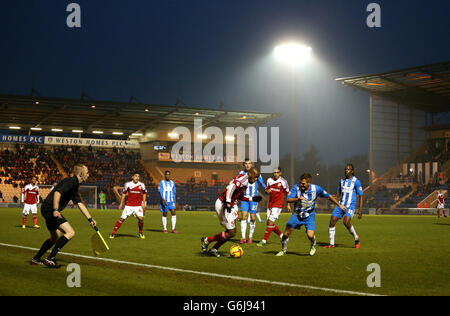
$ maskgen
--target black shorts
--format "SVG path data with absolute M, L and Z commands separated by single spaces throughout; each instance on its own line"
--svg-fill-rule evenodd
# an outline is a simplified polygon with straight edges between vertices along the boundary
M 57 230 L 59 226 L 68 221 L 64 218 L 65 217 L 61 215 L 62 218 L 54 217 L 53 214 L 53 210 L 51 209 L 45 208 L 46 207 L 41 207 L 41 213 L 44 218 L 46 222 L 47 230 L 52 231 Z

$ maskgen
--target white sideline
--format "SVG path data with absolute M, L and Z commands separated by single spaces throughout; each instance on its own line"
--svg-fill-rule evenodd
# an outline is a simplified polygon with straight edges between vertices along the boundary
M 314 290 L 343 294 L 363 296 L 385 296 L 383 295 L 352 291 L 327 288 L 305 285 L 282 282 L 248 278 L 244 277 L 218 274 L 214 273 L 197 271 L 193 270 L 188 270 L 170 267 L 161 266 L 139 263 L 118 260 L 112 259 L 95 257 L 77 254 L 62 252 L 59 253 L 63 255 L 94 260 L 114 263 L 119 264 L 123 264 L 136 266 L 156 269 L 172 271 L 184 273 L 188 273 L 207 276 L 228 279 L 273 285 Z M 39 249 L 30 247 L 1 243 L 0 246 L 38 251 Z

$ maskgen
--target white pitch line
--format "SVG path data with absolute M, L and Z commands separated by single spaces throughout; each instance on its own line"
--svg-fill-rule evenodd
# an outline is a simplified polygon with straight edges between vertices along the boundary
M 143 267 L 177 272 L 194 274 L 220 278 L 259 283 L 281 286 L 314 290 L 344 294 L 363 296 L 384 296 L 384 295 L 344 290 L 328 288 L 297 284 L 282 282 L 250 278 L 237 276 L 217 274 L 215 273 L 205 272 L 169 267 L 147 264 L 104 258 L 95 257 L 77 254 L 62 252 L 58 252 L 63 255 L 100 261 Z M 30 247 L 1 243 L 0 246 L 38 251 L 39 249 Z

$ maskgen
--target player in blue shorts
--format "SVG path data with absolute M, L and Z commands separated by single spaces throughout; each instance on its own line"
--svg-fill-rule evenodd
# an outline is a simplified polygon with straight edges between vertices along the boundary
M 176 224 L 176 205 L 175 207 L 176 199 L 176 189 L 174 181 L 170 180 L 171 173 L 167 170 L 164 174 L 166 178 L 159 183 L 159 191 L 161 198 L 160 206 L 160 210 L 162 213 L 162 221 L 163 225 L 164 233 L 168 233 L 167 228 L 167 215 L 170 210 L 171 213 L 172 233 L 177 233 L 176 228 L 175 230 Z
M 345 177 L 339 180 L 339 182 L 337 195 L 338 201 L 348 209 L 345 213 L 337 207 L 333 211 L 330 219 L 329 232 L 330 244 L 323 248 L 335 248 L 335 236 L 336 230 L 335 226 L 338 220 L 343 218 L 343 223 L 355 240 L 355 248 L 360 248 L 360 240 L 353 225 L 351 224 L 351 220 L 355 212 L 358 198 L 358 218 L 362 219 L 363 197 L 363 190 L 360 182 L 354 175 L 354 168 L 352 164 L 347 164 L 345 168 Z
M 316 251 L 315 222 L 315 207 L 317 198 L 322 197 L 327 198 L 338 206 L 341 210 L 345 211 L 347 209 L 340 204 L 335 198 L 319 186 L 311 183 L 312 178 L 310 174 L 306 173 L 301 176 L 298 184 L 295 184 L 288 196 L 287 203 L 295 203 L 294 212 L 291 216 L 286 226 L 285 232 L 283 234 L 281 243 L 282 245 L 282 250 L 276 256 L 282 256 L 286 254 L 289 237 L 294 229 L 299 229 L 304 225 L 306 229 L 306 234 L 311 243 L 310 256 L 314 255 Z
M 256 224 L 256 216 L 260 214 L 258 214 L 258 202 L 245 201 L 241 201 L 240 203 L 242 215 L 240 224 L 241 226 L 241 233 L 242 237 L 240 243 L 241 244 L 245 244 L 246 240 L 247 222 L 248 214 L 250 214 L 249 228 L 249 235 L 248 242 L 249 244 L 253 243 L 252 238 L 255 230 Z M 258 185 L 262 186 L 264 190 L 266 187 L 265 183 L 260 175 L 255 183 L 249 184 L 245 192 L 244 196 L 247 198 L 258 196 Z M 247 173 L 253 166 L 253 162 L 247 158 L 243 164 L 244 170 L 240 171 L 239 175 Z

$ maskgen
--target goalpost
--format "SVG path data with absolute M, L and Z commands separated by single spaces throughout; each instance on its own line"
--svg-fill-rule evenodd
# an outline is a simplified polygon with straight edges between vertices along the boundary
M 86 204 L 87 207 L 91 209 L 97 209 L 98 191 L 97 186 L 91 185 L 81 185 L 79 188 L 79 192 L 81 197 Z M 50 192 L 52 185 L 39 185 L 40 191 L 41 202 L 45 199 Z M 70 201 L 69 205 L 73 203 L 71 202 Z

